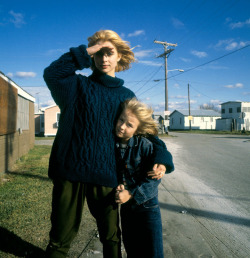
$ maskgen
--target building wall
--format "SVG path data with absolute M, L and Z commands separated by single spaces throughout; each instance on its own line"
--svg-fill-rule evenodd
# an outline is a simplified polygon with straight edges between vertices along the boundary
M 227 124 L 224 128 L 221 127 L 223 122 L 219 122 L 217 130 L 220 130 L 235 130 L 239 131 L 244 129 L 248 131 L 250 130 L 250 102 L 228 102 L 223 104 L 222 104 L 221 108 L 222 112 L 221 115 L 222 119 L 231 119 L 230 129 L 229 128 Z
M 32 100 L 34 98 L 25 92 L 18 86 L 12 81 L 7 78 L 4 74 L 0 73 L 0 173 L 7 172 L 21 156 L 27 153 L 34 145 L 34 102 L 25 97 L 31 97 Z M 19 91 L 21 92 L 19 95 Z
M 223 119 L 217 119 L 216 122 L 216 130 L 221 131 L 231 131 L 232 127 L 232 119 L 230 118 L 225 119 L 227 118 Z
M 199 117 L 193 116 L 193 118 L 191 121 L 191 127 L 192 129 L 211 130 L 215 130 L 216 126 L 216 120 L 220 117 Z M 174 114 L 170 116 L 170 129 L 177 130 L 185 130 L 190 128 L 190 124 L 189 121 L 188 116 L 185 116 L 178 112 L 175 112 Z
M 193 121 L 192 119 L 191 124 L 192 128 L 197 128 L 203 130 L 215 130 L 216 126 L 216 120 L 220 117 L 193 117 Z M 186 125 L 188 124 L 188 121 L 187 120 Z
M 57 119 L 57 114 L 60 113 L 60 110 L 58 106 L 53 106 L 55 107 L 52 107 L 45 109 L 44 114 L 44 135 L 47 136 L 55 136 L 57 132 L 58 128 Z
M 184 117 L 181 113 L 177 112 L 174 113 L 174 114 L 170 116 L 170 126 L 169 124 L 170 129 L 175 130 L 183 130 L 185 129 L 184 124 Z
M 35 121 L 35 135 L 43 135 L 44 133 L 44 114 L 42 113 L 40 114 L 39 112 L 37 115 L 36 113 L 34 117 Z
M 242 102 L 242 113 L 244 113 L 244 116 L 241 121 L 241 129 L 242 131 L 245 127 L 245 130 L 250 131 L 250 102 Z
M 240 117 L 241 112 L 242 111 L 237 112 L 237 108 L 239 108 L 241 110 L 241 102 L 229 102 L 227 103 L 226 103 L 222 105 L 221 106 L 221 118 L 223 119 L 227 118 L 231 118 L 236 119 Z M 231 112 L 230 110 L 231 108 Z
M 34 147 L 35 136 L 34 121 L 34 103 L 27 100 L 29 103 L 29 129 L 27 130 L 17 130 L 13 133 L 11 133 L 0 135 L 0 173 L 6 172 L 11 169 L 14 164 L 19 158 L 27 153 L 30 149 Z

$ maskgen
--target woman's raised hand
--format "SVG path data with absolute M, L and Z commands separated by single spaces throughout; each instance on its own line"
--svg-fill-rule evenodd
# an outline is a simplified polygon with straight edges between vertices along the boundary
M 108 42 L 100 42 L 96 44 L 96 45 L 89 47 L 86 49 L 89 55 L 91 56 L 93 55 L 102 49 L 105 48 L 109 51 L 111 51 L 115 48 L 113 47 L 111 47 L 109 43 L 108 45 Z

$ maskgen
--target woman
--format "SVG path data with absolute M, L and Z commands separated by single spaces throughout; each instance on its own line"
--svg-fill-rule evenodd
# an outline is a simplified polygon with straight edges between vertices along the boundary
M 129 98 L 134 97 L 134 93 L 123 86 L 124 81 L 114 76 L 116 72 L 126 70 L 134 60 L 134 55 L 127 43 L 122 40 L 115 32 L 109 30 L 97 31 L 93 36 L 88 38 L 89 43 L 87 47 L 83 45 L 73 48 L 45 69 L 44 78 L 51 92 L 53 98 L 61 111 L 59 126 L 52 150 L 49 165 L 49 176 L 53 181 L 52 207 L 50 241 L 46 251 L 47 257 L 65 257 L 79 228 L 85 197 L 86 197 L 90 211 L 96 219 L 100 237 L 103 247 L 103 257 L 120 257 L 120 233 L 118 225 L 118 216 L 117 205 L 114 201 L 113 190 L 118 184 L 116 172 L 115 151 L 115 140 L 112 132 L 120 103 Z M 173 168 L 172 157 L 162 142 L 158 139 L 152 138 L 155 148 L 153 161 L 157 168 L 156 175 Z M 74 73 L 90 66 L 94 72 L 88 77 Z M 167 157 L 169 164 L 161 165 Z

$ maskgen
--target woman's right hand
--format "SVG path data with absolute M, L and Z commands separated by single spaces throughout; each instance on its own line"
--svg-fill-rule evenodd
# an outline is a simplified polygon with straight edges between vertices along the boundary
M 95 45 L 90 47 L 89 47 L 86 49 L 89 55 L 92 56 L 103 48 L 105 48 L 109 50 L 110 51 L 111 51 L 115 48 L 113 47 L 111 47 L 109 43 L 108 45 L 106 42 L 100 42 Z

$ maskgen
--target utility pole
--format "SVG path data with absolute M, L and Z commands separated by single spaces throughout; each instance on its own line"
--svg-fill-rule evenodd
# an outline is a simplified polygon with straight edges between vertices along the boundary
M 192 119 L 190 107 L 190 97 L 189 84 L 188 85 L 188 99 L 189 113 L 189 118 L 188 116 L 189 122 L 189 130 L 191 130 L 191 121 Z
M 38 95 L 38 114 L 39 112 L 40 107 L 39 98 L 39 93 L 41 92 L 37 92 L 36 95 Z
M 158 56 L 157 58 L 161 57 L 165 57 L 165 110 L 164 114 L 165 116 L 165 120 L 168 120 L 169 113 L 168 108 L 168 91 L 167 74 L 167 61 L 168 55 L 175 49 L 166 49 L 170 46 L 175 47 L 178 45 L 176 44 L 175 44 L 159 41 L 154 40 L 154 43 L 163 45 L 164 47 L 164 53 Z

